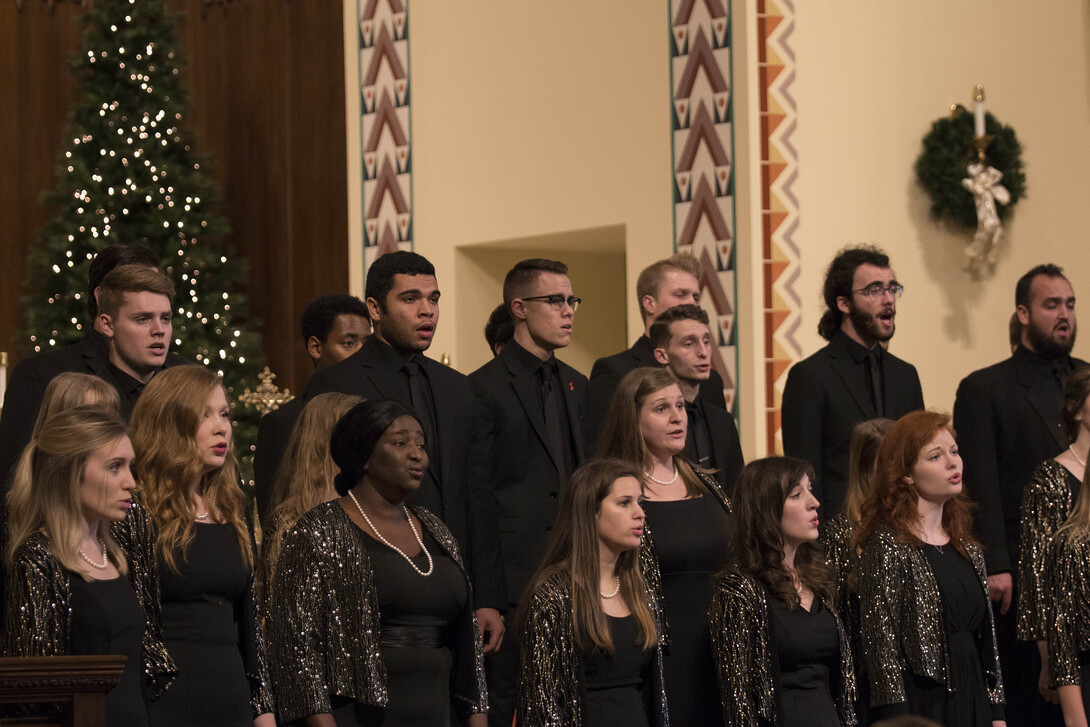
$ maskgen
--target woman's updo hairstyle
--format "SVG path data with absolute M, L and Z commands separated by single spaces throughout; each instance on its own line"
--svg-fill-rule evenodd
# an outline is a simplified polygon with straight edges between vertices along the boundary
M 334 480 L 334 487 L 339 495 L 344 496 L 362 479 L 368 462 L 378 441 L 389 427 L 401 416 L 417 417 L 413 411 L 398 401 L 388 399 L 366 400 L 353 407 L 336 423 L 331 436 L 330 453 L 334 462 L 340 469 Z

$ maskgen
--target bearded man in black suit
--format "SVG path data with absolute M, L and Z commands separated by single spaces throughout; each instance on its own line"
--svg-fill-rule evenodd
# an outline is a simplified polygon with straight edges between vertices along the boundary
M 852 429 L 860 422 L 879 417 L 894 419 L 924 407 L 922 390 L 916 368 L 888 352 L 885 347 L 895 332 L 896 300 L 903 294 L 903 286 L 897 281 L 887 255 L 871 245 L 841 249 L 828 268 L 822 291 L 826 307 L 817 330 L 830 343 L 809 357 L 795 364 L 789 372 L 782 399 L 782 435 L 785 454 L 807 460 L 814 468 L 813 492 L 822 504 L 823 520 L 841 512 L 847 487 L 849 450 Z
M 1071 285 L 1057 265 L 1047 264 L 1034 267 L 1017 282 L 1015 293 L 1016 312 L 1021 326 L 1021 343 L 1008 359 L 968 375 L 958 386 L 953 418 L 963 459 L 966 490 L 978 507 L 975 517 L 976 530 L 984 546 L 990 597 L 999 604 L 996 626 L 1007 701 L 1007 714 L 1011 724 L 1063 725 L 1062 713 L 1053 705 L 1047 705 L 1038 690 L 1042 652 L 1030 642 L 1018 642 L 1015 635 L 1017 616 L 1010 608 L 1018 588 L 1013 577 L 1019 557 L 1020 511 L 1023 491 L 1038 464 L 1061 453 L 1069 444 L 1063 421 L 1063 383 L 1069 373 L 1087 362 L 1071 357 L 1076 334 L 1075 296 Z
M 481 478 L 490 483 L 505 572 L 509 618 L 514 615 L 523 588 L 540 561 L 570 474 L 583 462 L 585 456 L 583 432 L 587 380 L 582 374 L 557 359 L 553 352 L 570 344 L 575 312 L 581 300 L 574 296 L 565 264 L 554 260 L 532 259 L 518 262 L 505 278 L 503 295 L 515 323 L 513 338 L 496 357 L 471 374 L 483 428 L 480 448 Z M 489 725 L 509 727 L 514 713 L 519 674 L 518 643 L 511 633 L 498 652 L 486 660 L 490 702 Z
M 499 609 L 507 607 L 507 592 L 485 483 L 470 472 L 470 464 L 477 450 L 474 395 L 468 379 L 462 374 L 425 356 L 438 325 L 440 292 L 432 263 L 416 253 L 399 251 L 377 257 L 368 270 L 365 302 L 375 330 L 355 354 L 313 374 L 306 387 L 306 398 L 327 392 L 339 392 L 371 399 L 395 399 L 414 409 L 424 432 L 429 464 L 419 490 L 409 500 L 443 519 L 465 553 L 473 586 L 476 613 L 487 653 L 499 648 L 505 627 Z

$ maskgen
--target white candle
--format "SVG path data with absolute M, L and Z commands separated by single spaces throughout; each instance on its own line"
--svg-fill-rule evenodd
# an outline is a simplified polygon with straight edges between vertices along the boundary
M 982 85 L 976 85 L 974 95 L 974 135 L 978 137 L 985 135 L 984 89 Z

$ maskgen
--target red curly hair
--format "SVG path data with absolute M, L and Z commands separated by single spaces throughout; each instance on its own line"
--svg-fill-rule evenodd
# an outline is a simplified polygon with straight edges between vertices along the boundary
M 950 416 L 940 412 L 921 410 L 906 414 L 888 430 L 879 447 L 877 454 L 875 479 L 871 491 L 864 501 L 861 510 L 861 520 L 853 535 L 853 544 L 858 548 L 863 547 L 872 535 L 879 530 L 888 530 L 901 541 L 916 546 L 924 544 L 915 533 L 920 520 L 917 504 L 919 497 L 915 486 L 909 483 L 922 449 L 943 430 L 955 436 Z M 964 490 L 944 504 L 942 521 L 956 549 L 968 559 L 965 544 L 976 542 L 972 535 L 972 505 Z

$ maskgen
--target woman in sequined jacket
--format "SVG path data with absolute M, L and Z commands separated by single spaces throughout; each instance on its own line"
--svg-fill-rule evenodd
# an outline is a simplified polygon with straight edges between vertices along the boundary
M 421 426 L 411 411 L 394 400 L 370 400 L 354 406 L 334 427 L 329 452 L 340 471 L 333 482 L 341 498 L 319 505 L 302 516 L 285 534 L 273 581 L 269 586 L 269 652 L 281 724 L 429 727 L 446 724 L 452 711 L 471 725 L 485 725 L 487 705 L 482 646 L 474 615 L 472 589 L 454 538 L 439 519 L 422 507 L 404 505 L 406 498 L 418 488 L 428 462 Z
M 640 573 L 638 550 L 643 534 L 643 478 L 640 469 L 614 459 L 593 459 L 573 473 L 542 563 L 530 581 L 518 617 L 520 644 L 520 683 L 517 724 L 522 727 L 668 727 L 669 717 L 662 681 L 662 647 L 659 604 Z
M 130 561 L 112 533 L 112 527 L 132 518 L 134 480 L 130 471 L 134 456 L 125 425 L 111 412 L 95 405 L 74 407 L 42 418 L 18 465 L 9 499 L 11 539 L 7 553 L 8 583 L 5 608 L 5 656 L 46 656 L 70 654 L 122 654 L 128 658 L 121 683 L 106 695 L 106 716 L 109 724 L 149 725 L 148 702 L 151 692 L 167 685 L 174 667 L 160 640 L 147 598 L 146 573 L 138 563 Z M 130 524 L 121 529 L 130 534 L 140 529 Z
M 852 543 L 852 532 L 861 519 L 861 504 L 869 493 L 873 479 L 878 447 L 885 433 L 895 422 L 884 417 L 861 422 L 853 428 L 849 451 L 849 480 L 844 510 L 822 526 L 819 540 L 825 551 L 826 560 L 833 569 L 835 590 L 834 602 L 851 642 L 857 693 L 855 708 L 857 719 L 862 724 L 868 724 L 869 690 L 864 674 L 859 624 L 860 619 L 857 576 L 855 572 L 860 552 Z
M 903 416 L 888 430 L 879 448 L 876 479 L 863 507 L 864 516 L 853 539 L 861 549 L 858 571 L 864 659 L 871 690 L 872 719 L 909 713 L 959 727 L 994 727 L 1005 724 L 1002 683 L 982 550 L 971 536 L 970 504 L 962 488 L 962 463 L 948 414 L 920 410 Z
M 1063 419 L 1070 446 L 1060 454 L 1039 464 L 1024 492 L 1021 508 L 1021 533 L 1018 572 L 1018 639 L 1037 642 L 1041 657 L 1041 668 L 1038 689 L 1047 700 L 1057 702 L 1058 696 L 1049 685 L 1048 658 L 1046 647 L 1047 604 L 1051 602 L 1050 586 L 1044 575 L 1052 535 L 1064 524 L 1078 498 L 1090 444 L 1090 368 L 1084 367 L 1073 372 L 1065 379 Z
M 1047 592 L 1044 611 L 1049 615 L 1052 628 L 1046 628 L 1051 688 L 1056 689 L 1066 725 L 1087 727 L 1087 707 L 1090 703 L 1090 575 L 1086 566 L 1090 559 L 1090 470 L 1084 474 L 1078 498 L 1070 516 L 1051 541 L 1042 580 Z
M 787 457 L 771 457 L 748 463 L 735 485 L 736 528 L 731 539 L 728 568 L 716 585 L 709 610 L 711 634 L 720 688 L 724 724 L 730 727 L 773 725 L 786 727 L 855 725 L 852 656 L 847 636 L 833 604 L 832 575 L 818 546 L 818 503 L 811 490 L 812 468 L 804 461 Z

